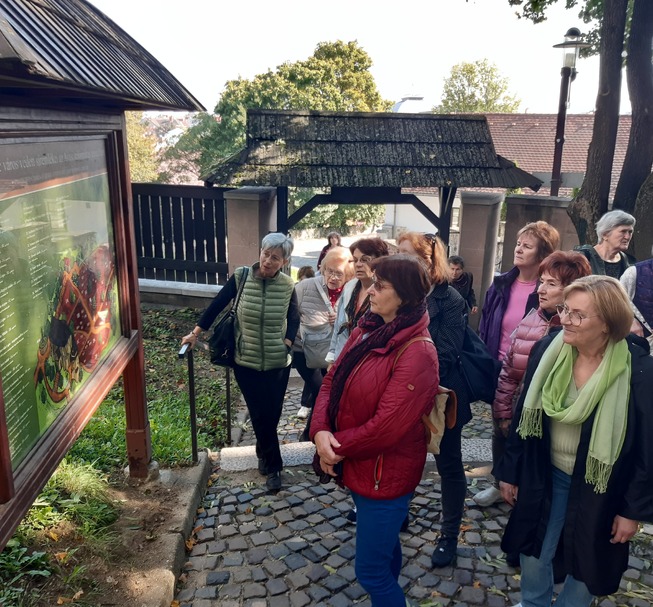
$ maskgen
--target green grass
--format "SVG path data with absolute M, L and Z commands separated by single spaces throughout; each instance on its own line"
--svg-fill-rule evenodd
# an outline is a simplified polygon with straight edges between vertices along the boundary
M 118 507 L 109 498 L 107 478 L 127 466 L 125 431 L 125 410 L 122 381 L 115 385 L 34 503 L 7 547 L 0 554 L 0 606 L 25 607 L 37 604 L 40 584 L 56 575 L 60 586 L 69 587 L 71 595 L 83 585 L 92 585 L 92 580 L 84 580 L 84 562 L 74 556 L 75 550 L 66 551 L 65 558 L 69 563 L 60 562 L 62 555 L 40 551 L 39 538 L 56 536 L 61 526 L 71 527 L 95 553 L 107 553 L 112 540 L 110 530 L 119 512 Z M 146 376 L 146 393 L 151 434 L 152 456 L 162 467 L 188 465 L 191 460 L 191 442 L 187 362 L 178 358 L 179 340 L 194 327 L 199 314 L 196 309 L 164 310 L 144 306 L 142 310 L 143 336 Z M 197 422 L 199 447 L 219 448 L 226 440 L 226 416 L 225 371 L 210 364 L 207 353 L 198 350 L 194 355 Z M 237 387 L 232 377 L 232 400 L 237 394 Z

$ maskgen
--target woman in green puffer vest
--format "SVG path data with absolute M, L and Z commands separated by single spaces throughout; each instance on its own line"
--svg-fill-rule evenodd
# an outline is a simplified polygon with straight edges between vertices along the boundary
M 259 462 L 258 471 L 267 477 L 266 486 L 271 492 L 281 489 L 281 471 L 283 464 L 280 452 L 277 430 L 289 377 L 291 360 L 290 351 L 299 327 L 299 316 L 292 278 L 280 271 L 289 262 L 294 245 L 290 238 L 280 233 L 271 233 L 263 238 L 259 261 L 249 268 L 237 312 L 235 365 L 234 374 L 246 402 L 256 437 L 256 451 Z M 182 343 L 194 344 L 200 332 L 208 330 L 218 316 L 236 296 L 244 268 L 238 268 L 202 315 L 193 331 L 182 339 Z

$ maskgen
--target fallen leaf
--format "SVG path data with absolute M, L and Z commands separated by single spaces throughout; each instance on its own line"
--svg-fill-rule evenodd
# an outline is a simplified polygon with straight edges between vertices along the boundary
M 68 552 L 57 552 L 53 554 L 55 555 L 53 556 L 57 559 L 56 560 L 62 563 L 66 560 L 69 554 Z
M 47 536 L 51 538 L 54 541 L 58 541 L 59 537 L 56 533 L 52 531 L 48 531 L 47 534 Z

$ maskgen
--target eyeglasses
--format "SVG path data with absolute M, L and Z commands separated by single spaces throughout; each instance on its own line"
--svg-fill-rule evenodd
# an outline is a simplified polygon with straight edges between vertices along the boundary
M 327 268 L 324 273 L 328 277 L 332 277 L 337 279 L 341 279 L 345 277 L 343 272 L 335 271 L 331 269 Z
M 558 315 L 562 317 L 564 315 L 568 317 L 570 322 L 573 326 L 580 326 L 583 320 L 599 316 L 600 315 L 583 316 L 579 313 L 575 311 L 570 311 L 568 307 L 564 304 L 558 304 L 556 308 Z
M 354 257 L 353 260 L 354 264 L 358 263 L 369 264 L 374 258 L 370 256 L 366 255 L 359 257 L 358 259 Z
M 379 280 L 374 276 L 372 280 L 372 287 L 376 290 L 374 291 L 380 292 L 386 288 L 391 287 L 392 289 L 392 285 Z

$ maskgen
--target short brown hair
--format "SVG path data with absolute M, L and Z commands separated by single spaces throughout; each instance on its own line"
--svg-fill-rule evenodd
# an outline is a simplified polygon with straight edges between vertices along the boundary
M 406 307 L 413 307 L 423 302 L 430 290 L 431 284 L 427 268 L 423 261 L 412 255 L 402 254 L 378 258 L 372 261 L 370 265 L 377 278 L 388 282 L 392 285 L 402 302 L 399 312 Z
M 397 241 L 398 245 L 407 240 L 409 241 L 420 258 L 424 260 L 428 266 L 432 284 L 437 285 L 448 282 L 450 278 L 450 274 L 445 246 L 441 239 L 437 236 L 432 234 L 426 234 L 412 231 L 408 231 L 401 234 Z
M 355 249 L 359 250 L 365 255 L 377 258 L 389 255 L 388 245 L 385 241 L 377 237 L 370 238 L 363 238 L 358 240 L 351 244 L 349 248 L 353 256 Z
M 321 273 L 324 274 L 323 269 L 327 267 L 328 264 L 344 264 L 345 281 L 349 281 L 354 275 L 354 269 L 352 261 L 352 254 L 346 247 L 336 246 L 328 250 L 322 261 L 320 268 Z
M 526 234 L 530 235 L 537 239 L 538 253 L 539 262 L 560 247 L 560 236 L 558 230 L 543 220 L 535 222 L 531 222 L 522 227 L 517 234 L 517 239 Z
M 608 336 L 614 343 L 623 339 L 630 333 L 632 322 L 634 317 L 630 300 L 625 290 L 619 281 L 611 277 L 600 275 L 589 275 L 578 279 L 565 288 L 563 294 L 565 301 L 572 292 L 584 292 L 590 296 L 599 315 L 608 327 Z
M 539 268 L 539 276 L 541 277 L 545 272 L 558 279 L 563 287 L 565 287 L 577 279 L 591 274 L 591 267 L 585 256 L 577 252 L 571 251 L 554 251 L 541 262 Z

